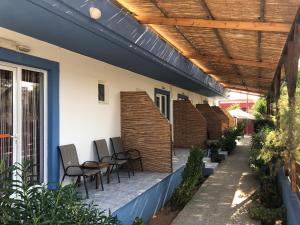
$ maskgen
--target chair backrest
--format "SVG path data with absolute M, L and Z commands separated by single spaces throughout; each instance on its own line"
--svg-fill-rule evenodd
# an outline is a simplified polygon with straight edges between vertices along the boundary
M 114 154 L 116 154 L 124 151 L 123 148 L 121 137 L 112 137 L 114 138 L 110 138 L 113 148 Z
M 94 142 L 96 149 L 96 151 L 99 161 L 102 161 L 103 157 L 110 156 L 106 140 L 104 139 L 100 139 L 102 140 L 95 140 Z
M 70 145 L 66 145 L 60 146 L 58 147 L 60 152 L 60 157 L 61 155 L 62 162 L 64 169 L 64 170 L 69 166 L 80 166 L 79 161 L 75 145 L 73 144 L 68 144 Z

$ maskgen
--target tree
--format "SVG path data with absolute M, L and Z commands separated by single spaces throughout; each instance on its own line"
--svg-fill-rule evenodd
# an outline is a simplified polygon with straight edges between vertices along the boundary
M 238 104 L 232 104 L 234 105 L 230 105 L 227 109 L 227 111 L 233 110 L 236 109 L 240 109 L 240 105 Z
M 251 110 L 256 118 L 257 119 L 262 119 L 266 118 L 267 114 L 267 103 L 266 98 L 262 97 L 260 97 L 255 103 L 252 108 Z

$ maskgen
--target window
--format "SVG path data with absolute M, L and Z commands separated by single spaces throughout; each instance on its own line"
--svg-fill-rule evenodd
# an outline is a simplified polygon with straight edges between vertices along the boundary
M 180 100 L 186 101 L 190 99 L 189 98 L 187 95 L 182 94 L 178 94 L 177 99 Z
M 159 109 L 162 114 L 168 119 L 170 118 L 170 92 L 163 90 L 155 88 L 155 103 L 156 105 Z
M 98 83 L 98 101 L 101 103 L 106 103 L 107 101 L 106 90 L 107 92 L 106 87 L 106 86 L 104 82 L 100 81 Z

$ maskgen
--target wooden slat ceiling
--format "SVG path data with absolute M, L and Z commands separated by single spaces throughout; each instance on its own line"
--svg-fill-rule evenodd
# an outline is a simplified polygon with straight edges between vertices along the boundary
M 223 84 L 226 88 L 265 94 L 270 88 L 275 71 L 290 28 L 296 14 L 300 0 L 184 0 L 116 0 L 117 4 L 129 11 L 138 20 L 142 23 L 147 24 L 156 32 L 204 71 L 209 74 Z

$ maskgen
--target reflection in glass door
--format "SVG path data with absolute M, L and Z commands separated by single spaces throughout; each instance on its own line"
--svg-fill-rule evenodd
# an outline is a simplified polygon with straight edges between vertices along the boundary
M 29 68 L 23 68 L 19 66 L 13 67 L 5 67 L 0 65 L 0 134 L 8 134 L 12 136 L 9 138 L 0 138 L 0 160 L 4 160 L 7 166 L 17 162 L 29 161 L 32 164 L 30 169 L 32 181 L 44 182 L 44 169 L 43 165 L 44 159 L 44 127 L 44 86 L 45 72 Z
M 42 137 L 43 135 L 41 127 L 42 113 L 43 113 L 41 105 L 43 104 L 41 93 L 42 83 L 43 77 L 43 73 L 39 72 L 22 69 L 21 92 L 22 98 L 21 96 L 22 128 L 22 161 L 26 160 L 31 162 L 32 164 L 31 170 L 32 178 L 41 181 L 42 168 L 43 148 L 43 139 Z
M 13 153 L 13 141 L 10 137 L 13 133 L 13 86 L 14 70 L 4 66 L 0 66 L 0 136 L 1 134 L 0 143 L 0 161 L 3 161 L 7 165 L 12 165 L 14 160 Z

